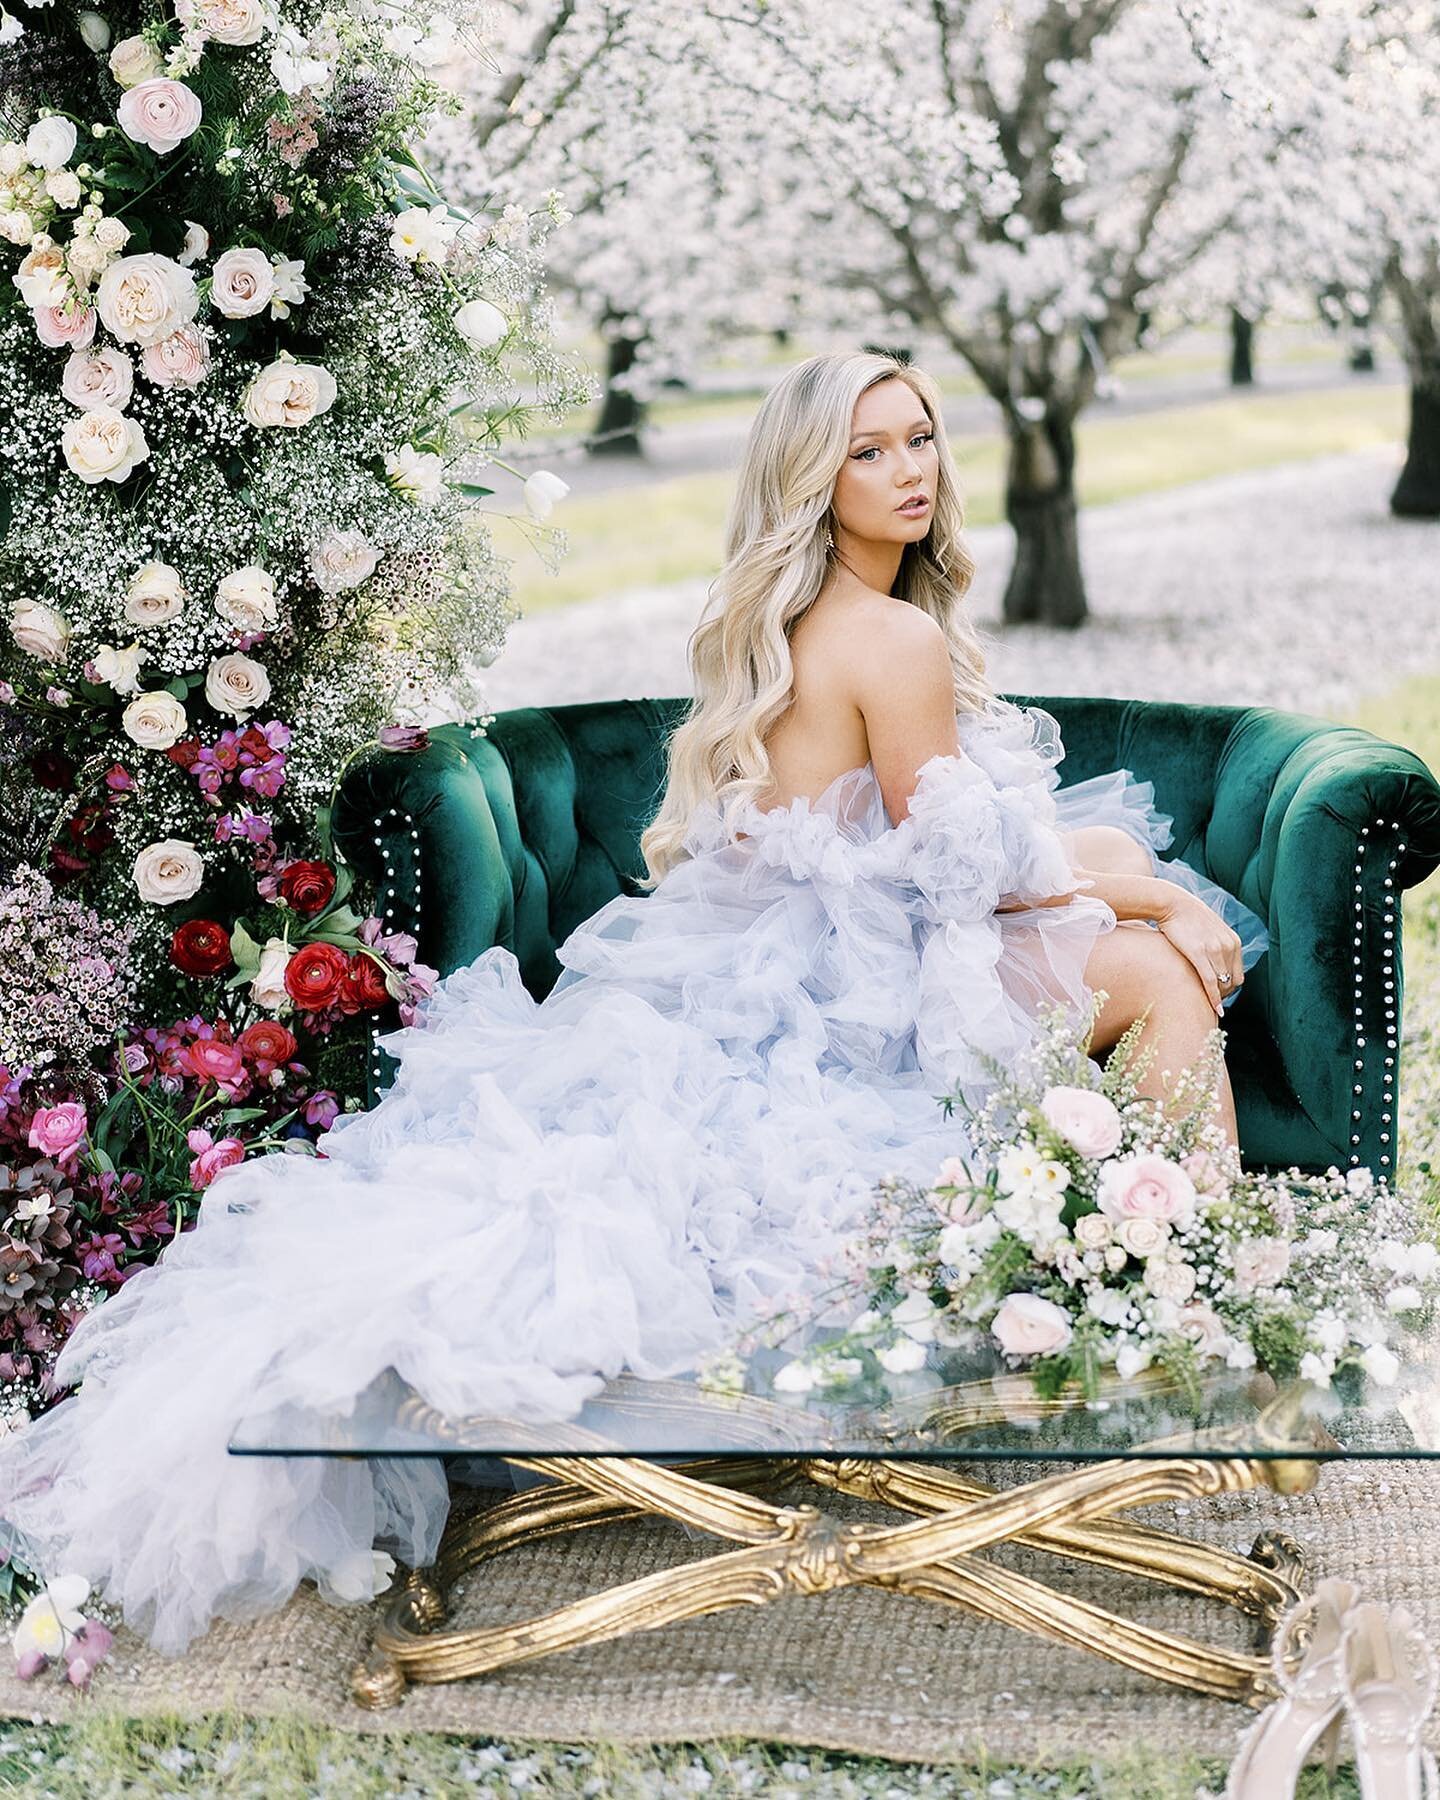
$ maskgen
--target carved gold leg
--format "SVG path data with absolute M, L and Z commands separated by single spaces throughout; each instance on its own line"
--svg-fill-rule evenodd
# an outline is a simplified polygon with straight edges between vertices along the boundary
M 983 1559 L 978 1553 L 1005 1541 L 1125 1572 L 1225 1601 L 1268 1625 L 1297 1597 L 1298 1555 L 1283 1537 L 1249 1560 L 1106 1515 L 1167 1498 L 1201 1498 L 1258 1485 L 1298 1488 L 1314 1480 L 1315 1464 L 1175 1457 L 1090 1464 L 1000 1494 L 929 1464 L 899 1460 L 707 1458 L 676 1468 L 620 1457 L 538 1456 L 506 1459 L 553 1480 L 451 1526 L 432 1572 L 417 1573 L 387 1608 L 370 1657 L 354 1673 L 354 1697 L 369 1708 L 396 1704 L 407 1680 L 450 1680 L 744 1605 L 762 1605 L 785 1595 L 867 1584 L 962 1607 L 1191 1689 L 1256 1705 L 1273 1692 L 1265 1657 L 1210 1646 L 1125 1619 Z M 524 1623 L 443 1632 L 444 1593 L 464 1571 L 514 1545 L 647 1514 L 680 1521 L 741 1546 L 591 1595 Z M 845 1522 L 807 1506 L 777 1505 L 747 1490 L 800 1476 L 922 1516 L 907 1523 Z

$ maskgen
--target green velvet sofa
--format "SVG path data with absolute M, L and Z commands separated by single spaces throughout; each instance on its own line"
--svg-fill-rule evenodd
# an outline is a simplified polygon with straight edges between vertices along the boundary
M 1066 746 L 1062 784 L 1123 766 L 1154 783 L 1157 805 L 1175 819 L 1169 850 L 1235 893 L 1267 921 L 1271 944 L 1224 1018 L 1244 1158 L 1251 1166 L 1393 1170 L 1402 996 L 1400 895 L 1440 865 L 1440 785 L 1418 757 L 1359 729 L 1273 709 L 1016 695 L 1056 714 Z M 377 754 L 349 771 L 334 809 L 336 846 L 378 888 L 384 916 L 418 936 L 423 958 L 445 974 L 499 943 L 515 951 L 527 989 L 541 999 L 559 974 L 554 949 L 573 928 L 644 873 L 637 842 L 663 784 L 665 738 L 689 705 L 683 698 L 610 701 L 501 712 L 485 731 L 453 724 L 435 730 L 423 752 Z M 377 1053 L 371 1075 L 375 1092 L 387 1061 Z

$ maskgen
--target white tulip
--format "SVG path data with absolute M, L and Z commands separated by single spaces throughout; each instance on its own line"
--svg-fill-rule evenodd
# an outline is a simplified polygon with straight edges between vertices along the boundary
M 543 522 L 549 518 L 555 504 L 570 491 L 569 484 L 552 472 L 540 469 L 528 477 L 523 486 L 524 502 L 531 515 L 539 522 Z
M 499 342 L 507 334 L 508 322 L 503 312 L 486 300 L 477 298 L 466 302 L 457 309 L 452 320 L 457 333 L 476 349 L 488 348 Z

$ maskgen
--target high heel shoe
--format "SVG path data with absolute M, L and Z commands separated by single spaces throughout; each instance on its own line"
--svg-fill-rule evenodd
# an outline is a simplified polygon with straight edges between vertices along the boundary
M 1360 1596 L 1358 1588 L 1349 1581 L 1329 1577 L 1285 1614 L 1272 1642 L 1272 1665 L 1283 1696 L 1266 1708 L 1244 1736 L 1228 1776 L 1224 1800 L 1282 1800 L 1293 1795 L 1302 1766 L 1316 1744 L 1324 1738 L 1327 1762 L 1333 1771 L 1343 1712 L 1344 1678 L 1343 1652 L 1345 1620 Z M 1292 1658 L 1310 1632 L 1297 1666 Z
M 1356 1769 L 1362 1800 L 1440 1800 L 1440 1786 L 1433 1756 L 1421 1746 L 1421 1729 L 1434 1703 L 1440 1678 L 1432 1652 L 1406 1609 L 1367 1602 L 1353 1606 L 1346 1617 L 1342 1637 L 1342 1694 L 1355 1751 Z

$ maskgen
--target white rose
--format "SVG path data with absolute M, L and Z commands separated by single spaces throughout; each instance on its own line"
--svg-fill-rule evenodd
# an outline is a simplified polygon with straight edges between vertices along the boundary
M 77 288 L 89 288 L 111 260 L 110 256 L 92 235 L 72 236 L 66 248 L 66 265 Z
M 1116 1234 L 1119 1243 L 1130 1255 L 1142 1260 L 1148 1259 L 1161 1250 L 1170 1238 L 1170 1229 L 1163 1221 L 1139 1217 L 1125 1219 L 1120 1223 Z
M 122 726 L 127 736 L 141 748 L 165 751 L 187 734 L 188 722 L 183 706 L 173 695 L 163 689 L 139 695 L 123 710 Z
M 235 319 L 254 316 L 269 304 L 274 288 L 274 271 L 267 252 L 257 248 L 242 247 L 228 249 L 217 258 L 213 267 L 211 303 L 226 317 Z
M 67 168 L 54 171 L 46 176 L 44 185 L 46 193 L 56 206 L 64 210 L 72 210 L 79 205 L 83 190 L 79 177 L 74 171 Z
M 151 561 L 142 566 L 132 578 L 126 592 L 122 613 L 128 622 L 143 626 L 160 625 L 180 615 L 186 595 L 180 575 L 176 569 L 162 561 Z
M 59 307 L 69 297 L 70 287 L 67 279 L 64 251 L 46 240 L 35 245 L 21 261 L 11 278 L 26 305 L 35 310 L 46 307 Z
M 228 574 L 216 585 L 215 608 L 218 615 L 243 632 L 258 632 L 273 624 L 277 616 L 274 577 L 259 565 L 247 565 Z
M 72 352 L 62 374 L 61 391 L 65 399 L 84 410 L 103 404 L 123 411 L 133 394 L 133 363 L 124 352 L 114 347 L 106 347 Z
M 117 108 L 117 121 L 127 137 L 159 154 L 168 154 L 193 135 L 201 123 L 203 109 L 198 96 L 182 83 L 165 76 L 154 76 L 127 89 Z
M 206 701 L 217 711 L 229 713 L 238 720 L 264 703 L 270 694 L 270 681 L 262 665 L 237 652 L 214 658 L 208 667 L 205 688 Z
M 93 485 L 103 480 L 123 482 L 138 464 L 148 458 L 149 446 L 141 426 L 114 407 L 101 406 L 87 410 L 62 428 L 62 447 L 68 467 L 85 483 Z
M 188 267 L 209 253 L 209 233 L 202 225 L 187 219 L 185 222 L 187 227 L 181 251 L 177 255 L 176 260 L 184 266 Z
M 93 235 L 96 242 L 109 254 L 121 250 L 132 234 L 129 227 L 121 219 L 107 215 L 96 222 Z
M 262 949 L 257 972 L 250 985 L 249 992 L 253 1002 L 265 1010 L 278 1014 L 292 1010 L 292 1002 L 284 983 L 285 971 L 293 951 L 282 938 L 271 937 Z
M 156 76 L 164 69 L 164 59 L 157 47 L 144 37 L 136 35 L 121 40 L 111 51 L 107 62 L 111 73 L 120 87 L 128 89 Z
M 882 1367 L 892 1374 L 914 1373 L 925 1366 L 928 1354 L 924 1343 L 910 1337 L 904 1337 L 891 1346 L 878 1350 L 876 1356 Z
M 430 452 L 419 452 L 412 443 L 407 442 L 397 451 L 385 454 L 384 466 L 390 488 L 422 505 L 433 503 L 443 492 L 443 463 L 439 456 Z
M 267 12 L 259 0 L 177 0 L 177 17 L 184 23 L 196 23 L 213 41 L 239 47 L 247 47 L 260 41 L 267 23 Z
M 380 552 L 359 529 L 333 529 L 311 549 L 310 566 L 313 579 L 322 592 L 333 594 L 355 588 L 368 578 L 380 561 Z
M 1195 1291 L 1197 1280 L 1195 1269 L 1187 1263 L 1166 1261 L 1153 1257 L 1146 1264 L 1144 1278 L 1145 1287 L 1158 1298 L 1183 1303 L 1190 1300 Z
M 109 24 L 102 14 L 88 9 L 80 14 L 79 27 L 82 38 L 87 48 L 96 53 L 103 52 L 110 46 L 111 32 Z
M 30 243 L 34 234 L 33 222 L 28 214 L 22 210 L 11 208 L 0 210 L 0 237 L 11 243 L 22 247 Z
M 97 680 L 109 686 L 118 694 L 135 694 L 139 692 L 139 668 L 142 657 L 138 644 L 132 644 L 124 649 L 104 644 L 98 648 L 90 660 Z
M 523 485 L 523 498 L 527 509 L 538 522 L 544 522 L 550 515 L 556 502 L 564 498 L 570 490 L 568 483 L 550 471 L 540 470 L 528 477 Z
M 1359 1361 L 1367 1374 L 1378 1386 L 1392 1386 L 1400 1373 L 1400 1361 L 1384 1343 L 1374 1343 L 1365 1350 Z
M 34 167 L 48 171 L 60 170 L 68 163 L 76 147 L 78 135 L 74 123 L 59 115 L 50 115 L 37 121 L 27 132 L 25 147 L 27 159 Z
M 1102 1214 L 1097 1212 L 1082 1215 L 1076 1222 L 1073 1229 L 1074 1237 L 1083 1249 L 1102 1249 L 1111 1241 L 1112 1231 L 1110 1221 Z
M 1009 1355 L 1033 1357 L 1056 1353 L 1067 1346 L 1072 1337 L 1072 1324 L 1066 1312 L 1054 1303 L 1034 1294 L 1012 1294 L 1003 1302 L 992 1323 L 992 1331 L 1003 1352 Z
M 463 303 L 451 317 L 457 333 L 476 349 L 488 348 L 502 340 L 508 329 L 508 322 L 503 312 L 486 300 L 477 298 Z
M 103 324 L 120 341 L 154 345 L 194 318 L 200 301 L 193 274 L 171 259 L 151 252 L 117 258 L 103 274 L 94 295 Z
M 68 620 L 59 612 L 34 600 L 22 599 L 15 602 L 10 619 L 11 634 L 18 646 L 29 655 L 47 663 L 60 663 L 65 656 L 69 641 L 71 628 Z
M 302 426 L 329 409 L 336 395 L 336 384 L 333 376 L 322 366 L 282 358 L 261 369 L 252 380 L 245 394 L 242 409 L 247 421 L 257 427 Z
M 158 386 L 194 388 L 201 384 L 209 372 L 211 361 L 209 344 L 202 330 L 194 323 L 183 325 L 157 342 L 146 346 L 142 354 L 142 367 L 147 377 Z
M 0 176 L 10 180 L 28 168 L 23 145 L 13 140 L 0 142 Z
M 168 905 L 192 897 L 202 884 L 204 872 L 203 863 L 194 846 L 183 840 L 168 839 L 150 845 L 139 852 L 133 863 L 133 877 L 141 898 L 153 904 Z

